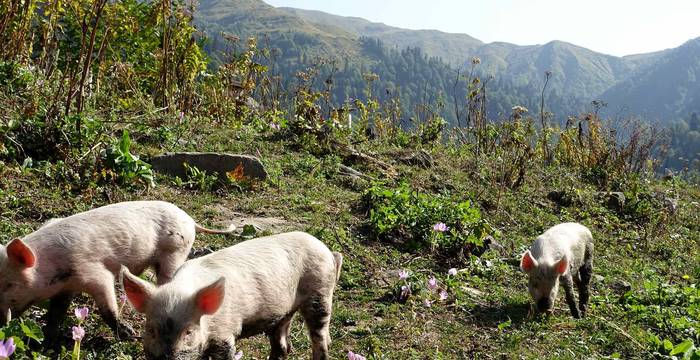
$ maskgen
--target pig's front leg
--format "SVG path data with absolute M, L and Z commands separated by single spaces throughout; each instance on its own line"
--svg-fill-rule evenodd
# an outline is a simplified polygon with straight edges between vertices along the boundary
M 575 318 L 580 318 L 579 310 L 576 301 L 574 293 L 573 284 L 573 279 L 570 272 L 565 275 L 561 277 L 562 285 L 564 287 L 567 304 L 568 304 L 572 315 Z
M 233 360 L 235 355 L 235 344 L 233 339 L 227 340 L 213 339 L 208 341 L 207 347 L 202 355 L 201 359 L 206 360 Z
M 101 316 L 105 322 L 113 331 L 118 338 L 123 340 L 133 338 L 135 334 L 134 330 L 128 325 L 121 322 L 117 319 L 118 308 L 114 286 L 115 279 L 113 274 L 105 268 L 90 274 L 89 289 L 88 293 L 93 297 L 99 310 Z
M 66 314 L 75 295 L 71 293 L 62 293 L 64 294 L 59 294 L 50 299 L 48 311 L 45 316 L 46 321 L 45 336 L 45 340 L 44 345 L 46 349 L 57 349 L 60 344 L 59 334 L 59 330 L 62 331 L 61 326 L 66 317 Z

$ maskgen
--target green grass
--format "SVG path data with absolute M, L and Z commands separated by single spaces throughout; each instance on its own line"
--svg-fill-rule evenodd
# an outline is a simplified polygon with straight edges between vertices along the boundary
M 652 180 L 644 189 L 678 194 L 678 212 L 664 216 L 661 228 L 653 228 L 655 217 L 640 219 L 638 213 L 615 213 L 593 195 L 596 189 L 564 168 L 532 166 L 521 189 L 511 190 L 490 180 L 498 160 L 485 158 L 477 168 L 469 151 L 437 147 L 431 150 L 437 164 L 431 170 L 394 163 L 404 181 L 428 195 L 446 191 L 456 198 L 472 199 L 493 228 L 495 239 L 505 247 L 502 251 L 488 251 L 480 258 L 445 258 L 426 250 L 408 252 L 395 244 L 375 239 L 367 230 L 369 215 L 363 203 L 363 192 L 370 184 L 364 181 L 350 181 L 337 174 L 338 157 L 315 157 L 290 142 L 245 126 L 237 129 L 207 129 L 193 136 L 201 151 L 211 150 L 259 154 L 271 174 L 270 180 L 245 193 L 232 189 L 209 192 L 186 190 L 172 185 L 172 179 L 157 175 L 154 189 L 106 185 L 75 189 L 46 175 L 51 164 L 24 170 L 8 163 L 0 167 L 0 242 L 4 243 L 17 236 L 26 235 L 48 218 L 67 215 L 112 202 L 139 199 L 163 199 L 179 205 L 201 223 L 210 224 L 226 221 L 228 212 L 279 217 L 300 224 L 300 228 L 317 236 L 332 249 L 344 253 L 345 263 L 336 293 L 332 327 L 332 357 L 341 359 L 349 349 L 375 359 L 548 358 L 650 358 L 655 350 L 648 338 L 654 333 L 676 344 L 697 334 L 666 329 L 655 322 L 654 308 L 645 308 L 633 316 L 622 299 L 631 295 L 648 300 L 645 282 L 683 287 L 698 283 L 700 275 L 698 208 L 699 190 L 680 181 L 673 183 Z M 561 221 L 579 221 L 591 228 L 596 244 L 593 290 L 590 316 L 582 320 L 572 319 L 561 297 L 554 315 L 546 319 L 531 315 L 525 275 L 518 270 L 518 257 L 542 231 Z M 117 342 L 96 315 L 87 322 L 87 337 L 83 349 L 85 358 L 109 358 L 121 354 L 141 357 L 139 341 Z M 416 287 L 424 287 L 426 277 L 435 275 L 442 287 L 449 281 L 449 299 L 426 308 L 421 300 L 427 292 L 416 293 L 404 303 L 395 296 L 400 285 L 397 270 L 406 269 L 416 276 Z M 295 360 L 310 358 L 310 344 L 300 319 L 295 320 L 292 333 Z M 268 350 L 266 338 L 260 336 L 238 342 L 246 358 L 264 359 Z M 580 196 L 579 204 L 562 208 L 545 197 L 550 190 L 574 189 Z M 208 246 L 216 248 L 233 245 L 242 239 L 212 235 L 198 236 L 195 247 Z M 392 161 L 390 145 L 365 145 L 385 161 Z M 126 317 L 138 330 L 143 319 L 127 306 L 123 309 Z M 380 171 L 367 164 L 349 164 L 375 177 L 381 177 Z M 133 153 L 156 154 L 159 150 L 134 144 Z M 615 287 L 621 280 L 630 283 L 633 289 L 627 296 Z M 447 271 L 451 267 L 461 268 L 457 277 L 448 280 Z M 92 300 L 84 297 L 74 304 L 94 307 Z M 66 338 L 73 323 L 64 324 Z M 653 216 L 660 214 L 662 209 L 651 209 Z M 36 318 L 35 311 L 24 316 Z

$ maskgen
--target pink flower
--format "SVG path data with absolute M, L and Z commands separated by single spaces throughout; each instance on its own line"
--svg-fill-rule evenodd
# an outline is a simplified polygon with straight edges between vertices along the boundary
M 279 124 L 272 122 L 270 124 L 270 128 L 274 130 L 280 130 L 281 126 Z
M 457 275 L 457 271 L 458 272 L 456 268 L 450 268 L 448 271 L 448 275 L 454 276 Z
M 87 317 L 89 312 L 89 310 L 87 307 L 83 307 L 81 308 L 76 308 L 74 311 L 76 317 L 79 321 L 80 322 L 84 321 Z
M 425 307 L 431 307 L 433 302 L 434 301 L 428 300 L 430 299 L 425 299 L 424 302 L 423 301 Z
M 367 359 L 363 356 L 359 354 L 357 354 L 351 351 L 349 351 L 348 354 L 348 360 L 365 360 Z
M 1 341 L 0 339 L 0 360 L 10 359 L 9 358 L 14 352 L 16 348 L 16 346 L 12 337 L 11 337 L 6 340 L 7 341 Z
M 450 229 L 449 228 L 446 224 L 445 224 L 441 222 L 437 222 L 433 227 L 433 231 L 438 232 L 444 232 Z
M 242 351 L 238 351 L 234 356 L 234 360 L 239 360 L 243 357 L 243 353 Z
M 72 329 L 72 337 L 74 341 L 78 341 L 79 342 L 84 338 L 85 334 L 85 330 L 80 326 L 73 326 Z
M 409 276 L 409 275 L 408 271 L 404 270 L 400 270 L 398 273 L 399 279 L 404 280 L 408 278 Z
M 440 301 L 444 301 L 447 300 L 448 296 L 448 295 L 447 291 L 443 290 L 441 290 L 439 294 L 439 297 Z
M 409 286 L 408 285 L 404 285 L 401 287 L 401 291 L 400 298 L 402 299 L 406 299 L 411 294 L 411 290 Z
M 437 279 L 436 281 L 435 277 L 430 277 L 428 281 L 427 282 L 427 286 L 429 290 L 434 291 L 437 287 Z

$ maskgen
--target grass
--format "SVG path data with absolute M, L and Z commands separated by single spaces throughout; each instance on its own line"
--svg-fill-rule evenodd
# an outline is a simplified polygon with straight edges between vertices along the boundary
M 645 282 L 683 287 L 698 283 L 700 272 L 698 211 L 700 195 L 697 188 L 677 180 L 666 182 L 651 179 L 644 187 L 653 193 L 671 193 L 679 198 L 676 212 L 657 219 L 662 209 L 651 209 L 651 217 L 629 212 L 618 213 L 593 195 L 596 189 L 564 167 L 533 165 L 522 187 L 514 191 L 490 180 L 490 170 L 498 167 L 497 159 L 485 159 L 477 168 L 469 151 L 438 146 L 430 150 L 436 165 L 429 169 L 394 163 L 401 177 L 417 189 L 430 194 L 447 192 L 458 198 L 473 199 L 504 249 L 487 251 L 482 257 L 462 260 L 441 257 L 428 251 L 408 252 L 393 243 L 375 240 L 367 231 L 368 215 L 362 200 L 368 181 L 347 179 L 337 174 L 338 157 L 316 157 L 283 138 L 245 126 L 234 129 L 207 129 L 193 136 L 201 151 L 215 150 L 259 155 L 272 175 L 269 181 L 245 192 L 228 189 L 211 192 L 187 190 L 172 185 L 172 180 L 158 175 L 153 189 L 107 185 L 75 189 L 46 175 L 53 165 L 40 165 L 28 170 L 10 164 L 0 165 L 0 243 L 29 233 L 49 218 L 63 216 L 113 202 L 140 199 L 163 199 L 177 204 L 203 224 L 224 224 L 228 217 L 221 209 L 258 216 L 280 217 L 299 224 L 301 229 L 316 235 L 333 250 L 341 251 L 346 258 L 336 294 L 332 324 L 332 358 L 343 358 L 349 349 L 373 359 L 550 358 L 650 358 L 655 350 L 649 339 L 653 333 L 676 344 L 697 334 L 665 329 L 652 320 L 651 308 L 633 316 L 624 297 L 645 295 Z M 579 321 L 570 317 L 561 293 L 554 316 L 537 318 L 530 311 L 525 275 L 518 270 L 519 255 L 547 228 L 561 221 L 580 221 L 593 231 L 596 247 L 590 316 Z M 139 340 L 119 342 L 97 317 L 93 315 L 87 323 L 87 335 L 83 347 L 84 358 L 108 358 L 120 355 L 141 356 Z M 415 294 L 405 302 L 397 300 L 400 268 L 414 273 L 420 288 L 429 275 L 436 276 L 442 287 L 450 280 L 449 299 L 426 308 L 420 299 L 425 293 Z M 310 345 L 301 321 L 296 318 L 292 330 L 295 359 L 309 359 Z M 265 359 L 269 347 L 265 338 L 259 336 L 238 342 L 247 359 Z M 580 200 L 574 206 L 562 207 L 547 199 L 548 191 L 566 189 L 574 191 Z M 198 235 L 195 247 L 208 246 L 218 248 L 232 245 L 242 239 L 212 235 Z M 392 163 L 392 146 L 377 144 L 367 146 L 381 159 Z M 124 316 L 138 329 L 143 319 L 126 305 Z M 349 164 L 375 177 L 381 177 L 380 171 L 362 163 Z M 133 143 L 136 153 L 157 154 L 159 149 Z M 74 304 L 95 307 L 91 299 L 84 297 Z M 453 280 L 446 275 L 451 266 L 461 270 Z M 618 290 L 622 281 L 631 284 L 631 292 Z M 71 323 L 63 325 L 68 338 Z M 633 204 L 636 200 L 631 193 L 627 200 Z M 36 311 L 24 315 L 36 318 Z

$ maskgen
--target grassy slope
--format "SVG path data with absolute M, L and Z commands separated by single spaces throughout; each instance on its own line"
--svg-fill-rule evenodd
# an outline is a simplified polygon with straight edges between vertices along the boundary
M 336 298 L 332 327 L 332 356 L 339 359 L 349 350 L 388 359 L 529 358 L 561 358 L 602 357 L 618 352 L 625 358 L 644 358 L 648 356 L 636 343 L 645 344 L 646 326 L 633 320 L 618 303 L 619 295 L 612 286 L 619 280 L 629 281 L 636 291 L 648 279 L 685 283 L 695 282 L 700 274 L 697 251 L 700 232 L 696 215 L 700 195 L 696 188 L 680 186 L 679 211 L 667 221 L 668 231 L 659 237 L 643 240 L 643 229 L 605 209 L 590 194 L 594 190 L 563 170 L 532 168 L 525 186 L 516 193 L 484 180 L 500 164 L 482 159 L 479 166 L 467 152 L 440 147 L 433 150 L 437 165 L 431 170 L 397 165 L 402 175 L 415 187 L 430 192 L 445 190 L 468 197 L 471 193 L 480 204 L 486 204 L 483 214 L 498 231 L 497 238 L 506 248 L 500 253 L 487 252 L 481 260 L 460 266 L 459 285 L 479 290 L 482 295 L 452 294 L 447 302 L 427 308 L 419 302 L 396 303 L 389 294 L 396 287 L 396 270 L 435 274 L 441 279 L 452 263 L 434 260 L 427 254 L 408 254 L 390 245 L 370 240 L 363 228 L 367 218 L 361 200 L 363 184 L 348 181 L 336 175 L 337 161 L 332 157 L 320 159 L 296 148 L 278 137 L 245 127 L 237 129 L 205 129 L 196 135 L 197 150 L 220 150 L 261 155 L 271 174 L 271 180 L 254 191 L 208 193 L 183 190 L 169 185 L 168 179 L 159 178 L 159 186 L 149 191 L 102 187 L 75 192 L 65 186 L 49 187 L 43 170 L 21 172 L 17 167 L 0 166 L 0 243 L 28 233 L 49 217 L 63 216 L 111 202 L 135 199 L 161 199 L 172 201 L 206 224 L 226 220 L 227 211 L 286 218 L 321 238 L 330 248 L 343 252 L 346 260 Z M 590 226 L 596 240 L 595 274 L 603 276 L 593 284 L 591 316 L 578 322 L 570 317 L 561 298 L 555 315 L 547 320 L 530 317 L 525 276 L 517 269 L 517 257 L 541 231 L 558 222 L 573 220 Z M 123 351 L 139 357 L 139 342 L 116 343 L 100 321 L 89 321 L 85 350 L 89 357 L 106 358 Z M 546 194 L 553 189 L 577 189 L 582 198 L 580 205 L 561 208 L 546 199 Z M 301 321 L 295 320 L 292 336 L 296 349 L 293 358 L 309 359 L 310 349 Z M 264 359 L 268 346 L 262 336 L 239 342 L 247 358 Z M 239 240 L 214 236 L 199 236 L 196 246 L 227 246 Z M 381 158 L 391 161 L 396 150 L 386 146 L 372 146 Z M 130 313 L 128 305 L 124 310 L 138 329 L 141 318 Z M 159 150 L 141 146 L 138 152 L 153 154 Z M 651 184 L 660 191 L 670 190 L 667 184 Z M 359 169 L 375 174 L 371 168 L 355 165 Z M 91 300 L 84 299 L 80 302 L 92 306 Z

